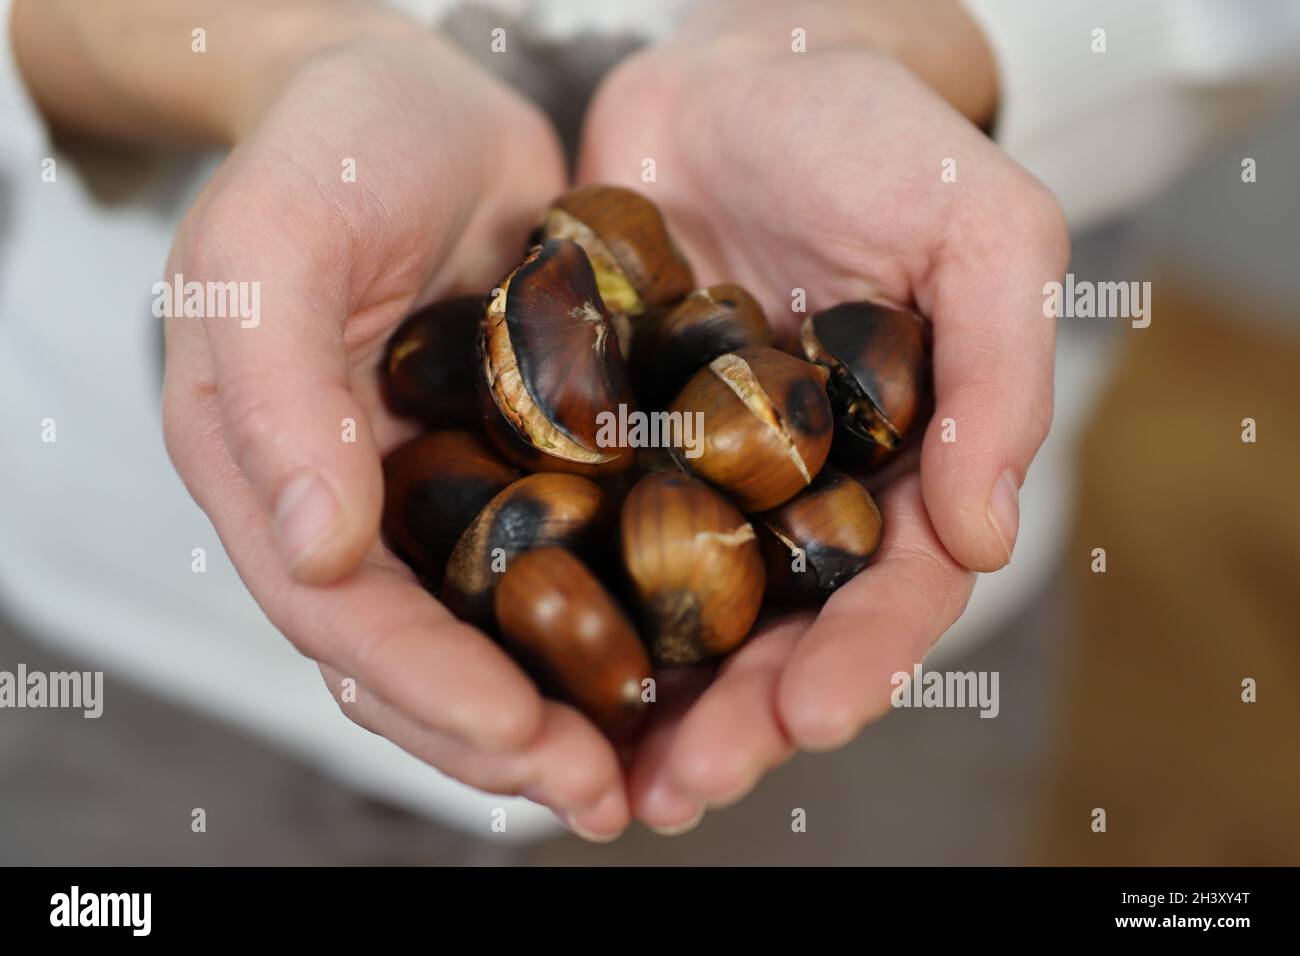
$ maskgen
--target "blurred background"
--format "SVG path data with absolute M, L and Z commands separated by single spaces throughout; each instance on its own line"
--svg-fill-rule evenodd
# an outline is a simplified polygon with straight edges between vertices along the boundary
M 104 716 L 91 721 L 70 710 L 0 710 L 0 864 L 1300 864 L 1300 495 L 1300 109 L 1293 103 L 1244 122 L 1190 170 L 1137 206 L 1076 232 L 1071 270 L 1077 281 L 1151 281 L 1151 325 L 1141 330 L 1120 319 L 1063 318 L 1059 324 L 1057 422 L 1024 487 L 1021 539 L 1011 568 L 980 580 L 970 611 L 925 661 L 927 668 L 1000 673 L 1000 715 L 990 721 L 973 710 L 897 710 L 837 753 L 796 756 L 735 807 L 710 813 L 692 834 L 664 839 L 636 826 L 614 845 L 591 846 L 563 833 L 544 810 L 469 792 L 346 721 L 322 688 L 315 668 L 275 635 L 240 586 L 214 534 L 171 471 L 157 429 L 157 326 L 142 319 L 138 339 L 89 330 L 79 350 L 118 364 L 127 388 L 107 454 L 130 461 L 123 480 L 96 466 L 106 452 L 76 431 L 78 403 L 106 400 L 92 393 L 67 395 L 55 409 L 27 403 L 24 376 L 41 376 L 0 351 L 6 394 L 0 456 L 16 487 L 46 487 L 39 500 L 6 500 L 0 537 L 44 542 L 21 555 L 0 551 L 0 670 L 104 670 Z M 111 276 L 95 295 L 148 312 L 147 290 L 167 248 L 147 233 L 150 221 L 177 217 L 216 158 L 158 159 L 102 150 L 89 157 L 67 151 L 106 208 L 123 210 L 80 235 L 40 234 L 4 260 L 3 269 L 21 271 L 50 249 Z M 628 44 L 590 44 L 574 69 L 542 44 L 512 62 L 516 81 L 551 106 L 570 135 L 591 82 Z M 173 177 L 167 202 L 127 211 L 142 174 Z M 30 454 L 32 427 L 49 413 L 62 421 L 58 457 Z M 0 179 L 0 228 L 33 188 Z M 0 271 L 0 319 L 8 336 L 35 318 L 6 299 Z M 510 806 L 510 833 L 491 833 L 489 812 Z M 125 562 L 105 540 L 136 539 L 138 556 Z M 192 548 L 207 549 L 208 574 L 190 574 Z M 472 36 L 487 22 L 469 14 L 451 26 Z M 209 832 L 191 833 L 191 811 L 205 808 Z M 1115 153 L 1124 147 L 1086 140 L 1075 148 Z M 793 809 L 807 811 L 807 832 L 791 832 Z M 181 634 L 170 624 L 178 607 L 194 622 Z M 1093 832 L 1093 809 L 1106 809 L 1107 832 Z M 1243 182 L 1242 160 L 1257 161 L 1257 181 Z M 1242 442 L 1243 419 L 1256 421 L 1257 441 Z M 49 362 L 75 361 L 50 339 Z M 1106 549 L 1106 572 L 1093 571 L 1095 548 Z M 280 656 L 268 663 L 260 652 L 277 640 Z M 1241 699 L 1245 679 L 1257 687 L 1255 702 Z

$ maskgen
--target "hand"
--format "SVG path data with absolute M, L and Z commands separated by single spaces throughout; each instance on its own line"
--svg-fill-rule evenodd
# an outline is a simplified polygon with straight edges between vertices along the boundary
M 622 183 L 644 190 L 664 211 L 701 284 L 735 280 L 762 300 L 780 335 L 791 336 L 803 316 L 791 314 L 791 290 L 806 289 L 809 312 L 843 301 L 873 297 L 913 305 L 933 320 L 936 412 L 922 443 L 920 470 L 892 482 L 878 499 L 885 522 L 885 537 L 872 566 L 834 595 L 817 616 L 795 616 L 766 627 L 728 660 L 711 685 L 698 675 L 682 675 L 675 699 L 664 703 L 631 768 L 630 791 L 634 813 L 652 827 L 675 831 L 694 824 L 707 807 L 734 802 L 795 750 L 839 747 L 888 709 L 893 673 L 908 672 L 963 611 L 977 571 L 994 571 L 1009 561 L 1018 529 L 1017 491 L 1051 421 L 1054 326 L 1042 313 L 1042 284 L 1061 275 L 1069 254 L 1063 217 L 1050 194 L 914 73 L 888 54 L 848 30 L 838 10 L 821 31 L 811 24 L 818 12 L 802 6 L 788 21 L 745 4 L 728 16 L 726 4 L 708 10 L 665 45 L 626 60 L 602 85 L 589 113 L 577 175 L 582 182 Z M 977 110 L 987 100 L 958 78 L 949 85 Z M 808 26 L 808 53 L 791 53 L 790 28 Z M 940 441 L 944 419 L 956 422 L 957 441 Z M 655 161 L 656 182 L 639 180 L 646 158 Z M 956 182 L 940 178 L 947 158 L 955 160 Z M 954 66 L 932 51 L 926 69 Z M 969 21 L 953 25 L 953 35 L 970 39 Z M 936 36 L 931 32 L 883 31 L 881 36 Z
M 621 768 L 607 741 L 572 709 L 543 701 L 525 675 L 483 634 L 454 620 L 376 540 L 383 493 L 379 459 L 414 431 L 386 414 L 377 392 L 376 366 L 389 331 L 413 308 L 450 294 L 487 291 L 513 265 L 540 210 L 565 187 L 562 154 L 552 131 L 537 112 L 436 38 L 413 28 L 384 29 L 306 55 L 257 105 L 231 154 L 192 206 L 179 229 L 165 274 L 196 282 L 260 282 L 260 322 L 254 327 L 237 317 L 169 318 L 164 409 L 168 450 L 193 496 L 208 513 L 246 585 L 267 614 L 301 652 L 317 661 L 331 691 L 339 697 L 344 677 L 356 679 L 357 701 L 339 703 L 349 717 L 458 779 L 486 791 L 523 794 L 554 809 L 579 830 L 617 833 L 629 820 Z M 355 163 L 355 182 L 344 181 L 344 161 Z M 355 442 L 343 440 L 348 421 L 355 422 Z

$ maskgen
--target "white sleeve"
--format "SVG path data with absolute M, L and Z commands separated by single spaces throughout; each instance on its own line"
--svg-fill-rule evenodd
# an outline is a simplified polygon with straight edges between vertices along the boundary
M 998 61 L 1001 101 L 995 136 L 1008 153 L 1042 179 L 1059 197 L 1073 226 L 1084 225 L 1120 211 L 1150 195 L 1210 145 L 1257 112 L 1272 108 L 1293 90 L 1300 64 L 1300 3 L 1283 0 L 963 0 L 983 30 Z
M 28 92 L 17 66 L 11 39 L 12 0 L 0 0 L 0 163 L 11 169 L 49 153 L 48 131 Z M 31 172 L 33 176 L 39 175 L 39 170 L 32 166 Z

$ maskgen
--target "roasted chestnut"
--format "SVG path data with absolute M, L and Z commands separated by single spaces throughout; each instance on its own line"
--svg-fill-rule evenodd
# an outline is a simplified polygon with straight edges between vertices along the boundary
M 876 464 L 897 448 L 914 421 L 928 382 L 925 320 L 914 312 L 871 302 L 845 303 L 811 316 L 801 328 L 801 346 L 808 359 L 826 367 L 830 373 L 828 389 L 836 418 L 836 458 L 847 466 Z
M 638 609 L 653 661 L 667 665 L 686 664 L 727 653 L 747 636 L 760 608 L 764 587 L 764 570 L 753 527 L 726 499 L 703 483 L 681 473 L 657 472 L 642 479 L 627 496 L 621 512 L 621 547 L 624 566 Z
M 631 412 L 634 400 L 627 369 L 585 253 L 579 245 L 567 240 L 551 240 L 536 248 L 501 284 L 487 304 L 478 339 L 481 403 L 488 434 L 508 458 L 528 470 L 599 474 L 621 471 L 632 463 L 633 450 L 600 441 L 605 429 L 602 412 L 617 418 L 620 404 Z
M 441 581 L 447 559 L 462 532 L 495 495 L 520 476 L 518 471 L 501 461 L 484 437 L 461 431 L 442 431 L 415 437 L 389 454 L 384 460 L 385 494 L 382 527 L 387 543 L 430 586 Z
M 471 357 L 482 317 L 484 301 L 483 297 L 465 296 L 437 302 L 408 316 L 391 335 L 386 345 L 381 371 L 383 393 L 391 410 L 398 416 L 417 419 L 432 427 L 475 424 L 477 419 L 476 372 Z
M 766 565 L 768 599 L 776 603 L 800 603 L 822 601 L 865 567 L 881 540 L 881 516 L 871 496 L 863 486 L 831 465 L 826 465 L 808 488 L 777 508 L 752 516 Z
M 670 238 L 662 214 L 650 200 L 630 189 L 601 185 L 576 188 L 559 197 L 545 215 L 542 234 L 545 239 L 571 239 L 582 245 L 591 260 L 600 292 L 608 308 L 615 313 L 640 314 L 647 306 L 666 305 L 683 297 L 695 286 L 691 268 Z
M 501 577 L 516 557 L 535 548 L 558 546 L 585 551 L 608 534 L 609 512 L 604 492 L 593 482 L 575 475 L 546 473 L 525 476 L 502 490 L 479 513 L 458 540 L 450 556 L 440 596 L 449 609 L 460 618 L 483 628 L 492 624 L 493 593 Z
M 572 703 L 608 734 L 616 738 L 629 735 L 646 715 L 642 683 L 653 672 L 644 647 L 623 611 L 591 572 L 572 554 L 560 548 L 543 548 L 520 555 L 511 563 L 496 590 L 495 611 L 503 643 L 548 694 Z
M 745 513 L 764 511 L 784 502 L 812 482 L 827 457 L 832 438 L 832 414 L 826 391 L 827 370 L 769 347 L 758 346 L 719 356 L 691 379 L 670 406 L 670 412 L 703 414 L 703 442 L 697 458 L 689 457 L 682 448 L 672 452 L 682 468 L 726 492 Z
M 650 310 L 637 321 L 631 363 L 637 396 L 642 407 L 663 408 L 681 389 L 693 374 L 720 355 L 750 346 L 772 344 L 772 333 L 761 307 L 744 289 L 736 285 L 724 284 L 696 290 L 671 308 Z

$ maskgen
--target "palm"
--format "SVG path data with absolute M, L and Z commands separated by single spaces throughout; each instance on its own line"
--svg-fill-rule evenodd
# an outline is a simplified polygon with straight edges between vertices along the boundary
M 262 270 L 290 273 L 278 277 L 286 288 L 298 283 L 333 289 L 353 393 L 364 406 L 384 452 L 407 428 L 390 418 L 377 396 L 375 368 L 389 333 L 413 307 L 456 293 L 485 292 L 514 262 L 539 209 L 564 186 L 559 146 L 546 122 L 527 105 L 494 89 L 479 90 L 480 103 L 448 102 L 438 84 L 407 81 L 402 101 L 394 101 L 359 74 L 305 78 L 287 88 L 258 134 L 240 146 L 194 204 L 176 244 L 178 267 L 198 256 L 197 268 L 233 270 L 233 264 L 207 262 L 204 250 L 215 234 L 239 239 L 242 259 Z M 493 117 L 492 126 L 511 129 L 512 150 L 501 150 L 471 110 Z M 279 242 L 293 222 L 304 241 L 288 251 Z M 347 117 L 338 117 L 337 102 L 358 104 Z M 348 263 L 347 288 L 338 288 L 340 263 Z M 260 220 L 271 227 L 260 233 L 249 227 Z M 448 139 L 459 140 L 459 149 L 447 150 Z M 285 312 L 297 311 L 294 303 L 282 302 Z
M 589 117 L 579 169 L 581 180 L 624 182 L 645 190 L 666 210 L 674 230 L 705 283 L 726 278 L 743 284 L 761 298 L 778 327 L 787 331 L 799 318 L 791 309 L 793 289 L 806 289 L 809 309 L 869 295 L 910 302 L 935 250 L 933 240 L 954 208 L 957 191 L 939 180 L 941 160 L 969 146 L 981 151 L 991 148 L 973 128 L 944 128 L 942 142 L 936 142 L 936 120 L 947 120 L 951 110 L 907 73 L 866 52 L 843 53 L 815 60 L 795 55 L 782 56 L 744 73 L 713 72 L 706 64 L 668 69 L 663 52 L 652 52 L 630 60 L 603 87 Z M 644 158 L 655 159 L 656 182 L 639 183 Z M 827 89 L 841 90 L 841 96 L 827 98 Z

